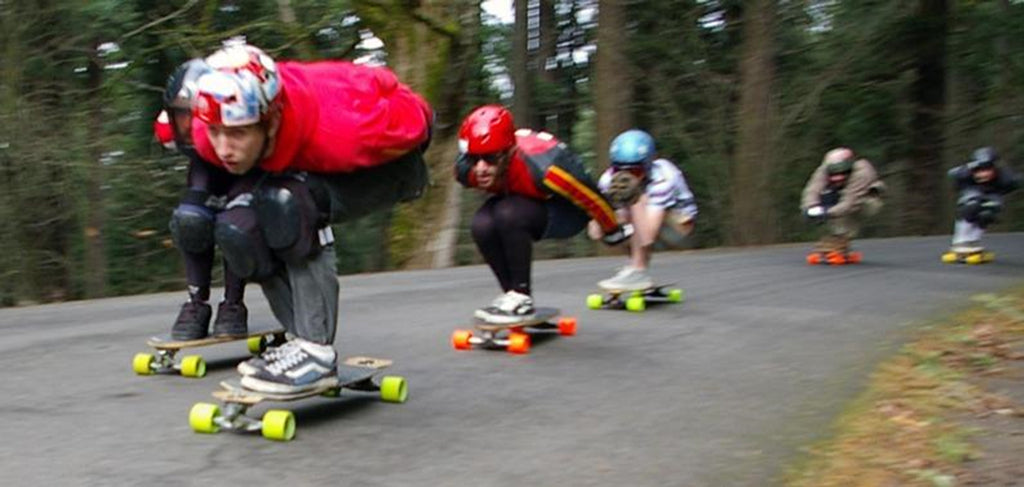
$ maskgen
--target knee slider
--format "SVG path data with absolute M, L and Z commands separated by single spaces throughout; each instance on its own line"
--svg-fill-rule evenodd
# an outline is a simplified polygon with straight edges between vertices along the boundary
M 243 207 L 228 210 L 218 215 L 214 235 L 217 244 L 220 248 L 229 268 L 234 273 L 242 279 L 257 281 L 270 276 L 275 271 L 276 265 L 270 249 L 264 241 L 256 220 L 255 212 L 251 208 Z
M 972 197 L 972 198 L 961 199 L 958 203 L 957 212 L 959 218 L 969 222 L 975 222 L 981 212 L 982 206 L 980 199 Z
M 173 240 L 176 246 L 185 252 L 194 253 L 199 253 L 207 251 L 214 245 L 214 214 L 210 209 L 198 205 L 183 203 L 176 208 L 172 214 L 169 225 Z
M 257 214 L 263 238 L 275 255 L 286 262 L 293 263 L 300 262 L 316 254 L 319 249 L 317 232 L 318 212 L 312 196 L 305 187 L 290 187 L 303 184 L 298 181 L 288 181 L 279 186 L 265 186 L 261 188 L 257 208 Z

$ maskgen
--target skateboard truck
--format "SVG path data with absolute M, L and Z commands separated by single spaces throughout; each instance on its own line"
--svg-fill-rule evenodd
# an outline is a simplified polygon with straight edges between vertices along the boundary
M 179 362 L 174 359 L 180 351 L 186 348 L 193 348 L 218 344 L 245 339 L 250 353 L 254 355 L 261 354 L 270 344 L 277 345 L 285 342 L 286 338 L 283 330 L 253 331 L 248 337 L 211 337 L 195 340 L 176 341 L 167 336 L 150 338 L 146 343 L 155 349 L 155 353 L 139 353 L 134 356 L 132 366 L 135 373 L 139 375 L 168 374 L 179 374 L 186 377 L 199 378 L 205 376 L 206 370 L 206 363 L 200 355 L 184 355 Z

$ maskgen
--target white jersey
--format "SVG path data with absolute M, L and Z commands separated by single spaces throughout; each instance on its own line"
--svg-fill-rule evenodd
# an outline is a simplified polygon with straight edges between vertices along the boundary
M 644 191 L 648 198 L 648 206 L 660 208 L 666 210 L 682 210 L 692 217 L 696 217 L 698 210 L 693 194 L 687 184 L 684 176 L 678 167 L 667 159 L 659 158 L 652 162 L 649 170 L 648 181 Z M 598 182 L 598 187 L 603 193 L 607 192 L 612 180 L 613 168 L 608 168 L 601 175 Z

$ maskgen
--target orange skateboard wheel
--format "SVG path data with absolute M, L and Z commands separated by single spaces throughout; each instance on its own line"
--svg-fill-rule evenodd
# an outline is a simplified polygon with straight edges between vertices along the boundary
M 849 264 L 850 263 L 856 264 L 861 262 L 862 260 L 862 253 L 860 252 L 852 252 L 847 256 L 847 260 Z
M 812 253 L 807 255 L 806 260 L 809 265 L 816 265 L 821 263 L 821 255 L 817 253 Z
M 516 354 L 523 354 L 528 353 L 531 344 L 529 335 L 521 332 L 512 332 L 508 337 L 509 342 L 507 348 L 508 352 Z
M 576 334 L 577 328 L 577 323 L 576 318 L 572 317 L 563 317 L 558 321 L 558 325 L 559 333 L 564 336 L 572 336 Z
M 451 341 L 453 346 L 456 350 L 467 350 L 471 348 L 470 338 L 472 337 L 472 332 L 467 330 L 455 330 L 452 335 Z

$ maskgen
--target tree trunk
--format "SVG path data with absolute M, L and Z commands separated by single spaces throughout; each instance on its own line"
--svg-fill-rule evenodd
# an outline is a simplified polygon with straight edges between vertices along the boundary
M 921 23 L 913 40 L 916 47 L 915 62 L 915 78 L 911 88 L 911 101 L 913 109 L 910 131 L 910 141 L 911 151 L 906 184 L 907 196 L 903 219 L 905 231 L 911 234 L 931 234 L 947 230 L 942 219 L 942 213 L 934 209 L 942 206 L 939 198 L 943 197 L 943 175 L 944 117 L 946 98 L 946 47 L 949 0 L 920 0 L 917 22 Z
M 628 68 L 630 64 L 624 51 L 627 42 L 624 0 L 600 0 L 598 5 L 597 48 L 594 81 L 594 103 L 596 114 L 596 124 L 595 151 L 597 159 L 597 169 L 603 169 L 609 165 L 608 148 L 612 139 L 619 133 L 629 128 L 632 124 L 630 106 L 632 101 L 633 81 Z
M 355 3 L 358 15 L 385 44 L 389 65 L 403 81 L 425 96 L 434 108 L 436 117 L 432 142 L 426 156 L 431 173 L 431 185 L 423 199 L 398 207 L 388 241 L 392 266 L 406 268 L 448 266 L 454 261 L 455 242 L 460 191 L 452 186 L 456 184 L 451 171 L 457 148 L 455 137 L 473 60 L 478 52 L 481 8 L 479 0 L 428 0 L 409 2 L 392 0 L 387 2 L 359 1 Z
M 308 59 L 313 57 L 316 51 L 303 27 L 299 23 L 293 7 L 290 0 L 277 0 L 279 20 L 287 27 L 287 35 L 293 39 L 291 40 L 297 47 L 297 51 L 304 57 Z
M 98 51 L 94 46 L 90 54 L 87 68 L 88 78 L 89 118 L 94 122 L 88 124 L 88 136 L 86 156 L 92 169 L 87 176 L 87 185 L 86 222 L 84 232 L 85 260 L 84 272 L 85 288 L 85 296 L 88 300 L 106 295 L 107 263 L 105 245 L 105 224 L 106 220 L 105 199 L 102 188 L 105 182 L 103 158 L 103 124 L 98 122 L 103 120 L 102 71 Z
M 741 90 L 738 111 L 738 143 L 731 181 L 731 197 L 732 217 L 730 225 L 729 239 L 732 244 L 740 245 L 772 243 L 777 237 L 777 223 L 773 203 L 772 123 L 774 119 L 772 96 L 774 73 L 774 45 L 773 41 L 775 10 L 773 0 L 752 0 L 745 5 L 742 32 L 743 37 L 740 64 Z
M 513 96 L 512 112 L 517 125 L 525 127 L 532 127 L 535 121 L 533 120 L 532 75 L 530 66 L 529 37 L 530 30 L 529 21 L 529 0 L 514 0 L 514 18 L 510 73 L 514 89 Z

